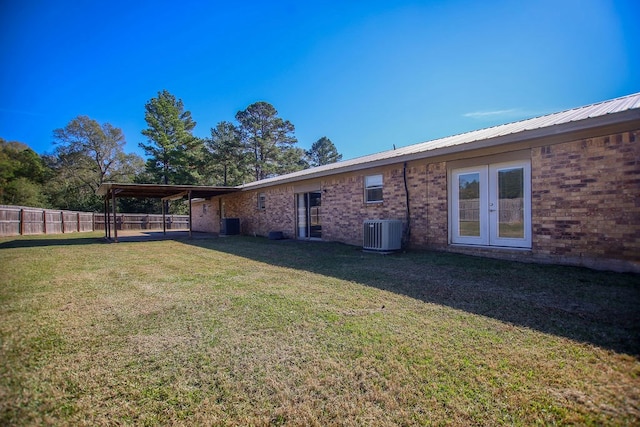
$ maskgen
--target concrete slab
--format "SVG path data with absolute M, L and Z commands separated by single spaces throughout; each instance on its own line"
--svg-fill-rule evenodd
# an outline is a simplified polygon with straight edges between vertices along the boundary
M 165 235 L 162 230 L 118 230 L 118 242 L 128 242 L 149 241 L 172 240 L 205 239 L 211 239 L 219 237 L 217 233 L 193 232 L 190 238 L 188 230 L 168 230 Z M 112 237 L 109 241 L 113 242 L 113 231 L 112 233 Z

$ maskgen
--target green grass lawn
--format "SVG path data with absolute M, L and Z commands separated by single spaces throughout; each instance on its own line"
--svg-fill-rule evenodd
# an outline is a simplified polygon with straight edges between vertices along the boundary
M 214 239 L 106 244 L 95 233 L 0 240 L 0 425 L 379 425 L 638 425 L 640 421 L 640 276 L 574 268 L 521 264 L 441 253 L 413 252 L 384 256 L 363 253 L 356 248 L 337 244 L 284 241 L 239 237 Z

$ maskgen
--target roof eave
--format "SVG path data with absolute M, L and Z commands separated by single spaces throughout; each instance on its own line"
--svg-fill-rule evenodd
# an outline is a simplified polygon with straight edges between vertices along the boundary
M 279 179 L 269 180 L 265 182 L 258 181 L 236 188 L 245 190 L 262 188 L 321 178 L 333 175 L 352 172 L 406 162 L 446 156 L 467 151 L 483 149 L 506 145 L 549 140 L 549 143 L 556 143 L 555 139 L 569 140 L 587 136 L 585 132 L 591 137 L 601 136 L 614 131 L 626 131 L 640 128 L 640 110 L 635 109 L 591 118 L 540 128 L 484 139 L 419 152 L 387 157 L 382 159 L 353 164 L 347 166 L 313 172 L 299 176 L 288 177 L 284 175 Z M 598 134 L 593 134 L 593 130 L 599 130 Z

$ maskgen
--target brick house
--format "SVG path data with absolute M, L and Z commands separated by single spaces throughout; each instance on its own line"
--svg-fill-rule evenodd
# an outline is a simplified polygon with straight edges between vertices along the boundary
M 286 238 L 316 239 L 362 246 L 365 220 L 390 219 L 402 221 L 404 247 L 430 249 L 517 260 L 589 266 L 593 268 L 640 272 L 640 93 L 544 116 L 453 136 L 284 175 L 244 185 L 239 192 L 195 202 L 193 206 L 193 230 L 219 232 L 222 218 L 239 218 L 242 234 L 267 236 L 271 231 L 281 231 Z

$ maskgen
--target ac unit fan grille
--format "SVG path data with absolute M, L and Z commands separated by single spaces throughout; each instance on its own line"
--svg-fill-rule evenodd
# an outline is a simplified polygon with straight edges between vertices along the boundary
M 391 251 L 401 249 L 402 237 L 402 221 L 398 220 L 365 220 L 363 227 L 363 247 L 365 250 L 382 251 Z

